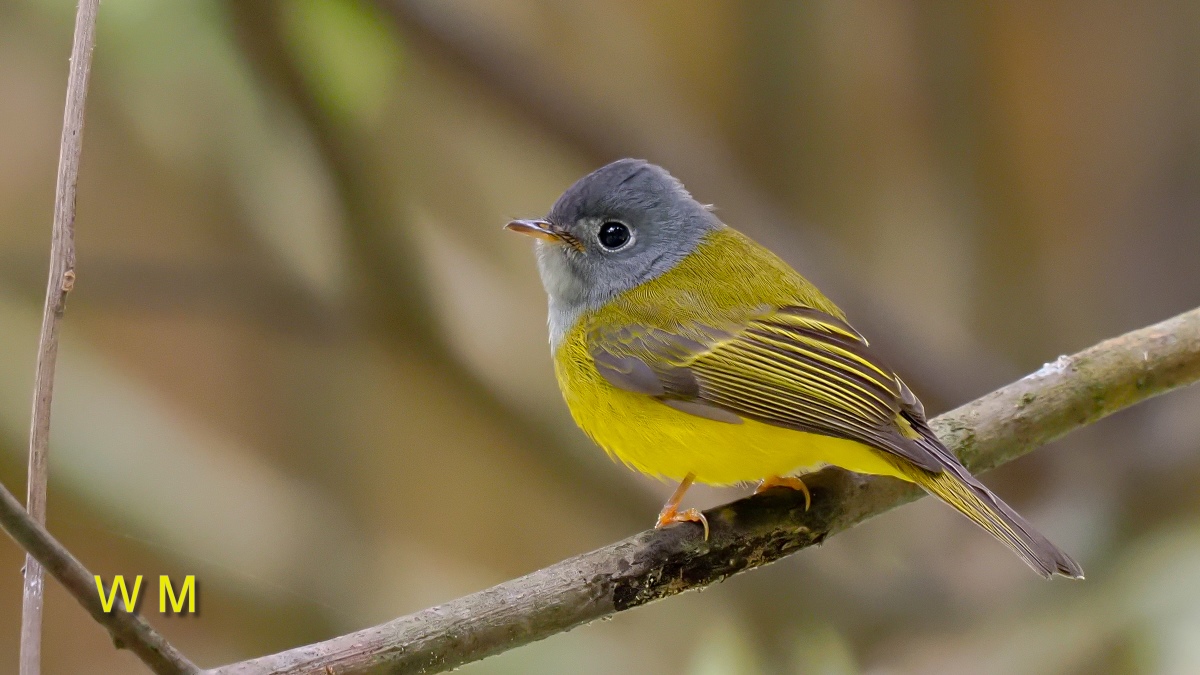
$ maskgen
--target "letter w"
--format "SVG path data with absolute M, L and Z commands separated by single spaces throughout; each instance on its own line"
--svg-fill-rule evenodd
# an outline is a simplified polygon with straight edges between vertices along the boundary
M 142 575 L 136 575 L 132 596 L 128 592 L 123 575 L 116 575 L 109 592 L 106 597 L 101 577 L 95 574 L 95 580 L 103 612 L 108 613 L 113 611 L 117 591 L 119 587 L 126 612 L 132 612 L 136 605 L 142 581 Z

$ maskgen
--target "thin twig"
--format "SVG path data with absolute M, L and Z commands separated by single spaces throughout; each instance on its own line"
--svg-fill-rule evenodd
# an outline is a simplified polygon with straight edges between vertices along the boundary
M 66 299 L 75 282 L 74 226 L 76 189 L 81 151 L 85 104 L 94 43 L 96 18 L 99 0 L 80 0 L 76 17 L 60 149 L 50 260 L 50 266 L 39 345 L 32 407 L 27 488 L 27 506 L 30 516 L 39 524 L 45 524 L 48 474 L 48 442 L 60 322 L 64 312 Z M 44 594 L 44 573 L 34 557 L 27 556 L 24 571 L 23 598 L 19 669 L 20 675 L 38 675 L 40 671 L 42 614 Z
M 44 571 L 49 571 L 89 612 L 97 622 L 108 628 L 118 647 L 128 647 L 155 672 L 164 675 L 183 675 L 201 672 L 133 612 L 104 612 L 94 578 L 82 564 L 44 529 L 47 495 L 48 444 L 59 333 L 67 297 L 76 282 L 74 232 L 76 189 L 80 164 L 85 105 L 92 57 L 99 0 L 80 0 L 77 10 L 61 141 L 50 259 L 50 267 L 38 353 L 31 421 L 27 498 L 27 511 L 10 491 L 0 485 L 0 524 L 26 551 L 19 670 L 20 675 L 39 675 L 41 668 L 41 635 L 44 592 Z
M 864 520 L 920 496 L 917 488 L 890 478 L 866 477 L 828 468 L 805 479 L 814 499 L 812 509 L 805 512 L 803 497 L 791 491 L 770 491 L 708 511 L 713 536 L 705 542 L 695 524 L 652 530 L 474 594 L 387 623 L 319 643 L 219 668 L 209 675 L 303 675 L 388 673 L 392 675 L 439 672 L 523 645 L 624 610 L 720 581 L 731 575 L 770 563 L 823 540 Z M 1070 357 L 1062 357 L 1037 372 L 933 420 L 936 433 L 975 471 L 986 470 L 1139 401 L 1200 380 L 1200 313 L 1200 309 L 1112 339 Z
M 171 645 L 136 613 L 122 611 L 118 607 L 111 612 L 104 612 L 94 577 L 70 552 L 27 513 L 13 494 L 0 484 L 0 526 L 72 595 L 92 616 L 96 622 L 108 629 L 118 648 L 127 648 L 139 657 L 152 671 L 161 675 L 190 675 L 202 672 Z

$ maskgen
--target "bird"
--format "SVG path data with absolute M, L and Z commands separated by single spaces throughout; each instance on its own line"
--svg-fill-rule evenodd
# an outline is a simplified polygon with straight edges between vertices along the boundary
M 537 266 L 548 298 L 549 340 L 557 381 L 575 423 L 611 456 L 639 472 L 679 483 L 658 516 L 656 528 L 679 522 L 699 522 L 707 539 L 709 522 L 699 510 L 678 508 L 693 483 L 723 486 L 757 483 L 756 493 L 779 485 L 804 492 L 807 507 L 812 500 L 802 475 L 828 465 L 863 474 L 889 476 L 913 483 L 947 503 L 999 540 L 1042 576 L 1084 577 L 1080 566 L 972 475 L 931 429 L 920 401 L 831 300 L 775 254 L 721 220 L 713 207 L 698 202 L 669 171 L 647 161 L 627 158 L 608 164 L 579 179 L 558 198 L 545 218 L 512 220 L 505 228 L 534 237 Z

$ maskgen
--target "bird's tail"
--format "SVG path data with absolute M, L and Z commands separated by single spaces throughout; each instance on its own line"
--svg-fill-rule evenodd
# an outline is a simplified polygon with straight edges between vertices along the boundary
M 1083 579 L 1083 570 L 1073 559 L 1038 532 L 1022 517 L 970 474 L 963 466 L 949 456 L 943 458 L 944 470 L 934 473 L 909 464 L 903 471 L 907 478 L 952 506 L 1005 544 L 1032 568 L 1046 578 L 1056 574 L 1078 579 Z

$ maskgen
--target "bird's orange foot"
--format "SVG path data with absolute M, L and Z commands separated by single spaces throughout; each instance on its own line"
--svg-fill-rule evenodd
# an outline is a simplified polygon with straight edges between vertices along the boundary
M 710 530 L 708 522 L 704 514 L 695 508 L 690 508 L 681 512 L 673 507 L 668 507 L 661 512 L 655 526 L 655 530 L 674 523 L 683 522 L 695 522 L 699 523 L 703 526 L 704 534 L 704 538 L 707 542 L 710 534 Z
M 773 487 L 781 486 L 790 488 L 802 492 L 805 498 L 805 510 L 807 511 L 811 506 L 811 494 L 807 487 L 801 479 L 796 477 L 789 477 L 771 476 L 762 480 L 756 488 L 754 494 L 758 494 Z

